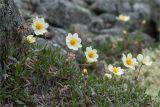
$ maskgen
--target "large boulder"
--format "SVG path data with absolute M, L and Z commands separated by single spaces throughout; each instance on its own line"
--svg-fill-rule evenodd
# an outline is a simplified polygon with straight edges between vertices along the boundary
M 93 17 L 91 23 L 89 25 L 89 30 L 94 33 L 99 33 L 100 30 L 104 28 L 104 24 L 103 20 L 99 17 Z
M 92 4 L 90 8 L 91 8 L 92 11 L 98 14 L 103 13 L 117 13 L 118 9 L 119 9 L 120 3 L 118 0 L 98 0 Z
M 97 1 L 98 0 L 83 0 L 89 5 L 90 5 Z
M 83 7 L 87 7 L 87 3 L 83 0 L 67 0 L 74 3 L 75 4 Z
M 63 29 L 50 27 L 49 30 L 49 34 L 51 38 L 50 39 L 38 38 L 37 37 L 37 42 L 35 42 L 39 45 L 46 46 L 46 47 L 51 49 L 54 50 L 58 47 L 59 48 L 61 49 L 61 53 L 64 54 L 66 54 L 66 49 L 67 49 L 66 45 L 65 38 L 66 37 L 68 33 L 64 30 Z
M 43 4 L 43 5 L 46 9 L 46 13 L 45 13 L 47 16 L 47 18 L 50 24 L 54 26 L 60 26 L 58 27 L 68 28 L 71 24 L 78 23 L 86 24 L 90 22 L 91 20 L 91 15 L 90 11 L 84 8 L 79 6 L 80 5 L 73 4 L 73 3 L 66 0 L 45 0 Z
M 116 15 L 107 13 L 103 13 L 105 14 L 101 14 L 100 17 L 103 21 L 105 29 L 106 28 L 110 28 L 114 26 L 116 21 Z
M 148 16 L 146 17 L 150 17 L 151 13 L 151 5 L 146 3 L 135 3 L 133 6 L 134 11 L 144 16 L 144 17 Z
M 106 38 L 113 37 L 120 37 L 122 34 L 124 29 L 121 27 L 114 27 L 116 28 L 105 29 L 101 30 L 99 35 L 95 36 L 93 39 L 94 41 L 98 43 L 103 42 L 105 42 Z

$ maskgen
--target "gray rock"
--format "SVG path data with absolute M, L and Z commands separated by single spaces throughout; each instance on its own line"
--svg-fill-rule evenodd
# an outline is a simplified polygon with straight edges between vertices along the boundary
M 122 27 L 113 27 L 115 28 L 105 29 L 100 31 L 101 34 L 108 34 L 114 36 L 120 35 L 123 31 L 125 29 Z
M 143 41 L 144 47 L 148 47 L 152 44 L 153 44 L 155 40 L 147 34 L 145 33 L 140 33 L 136 31 L 132 32 L 129 32 L 128 35 L 130 40 L 134 40 L 138 38 L 142 41 Z M 122 38 L 120 36 L 122 35 L 122 31 L 120 32 L 119 30 L 119 34 L 113 33 L 114 32 L 110 33 L 101 34 L 97 36 L 93 39 L 96 43 L 101 43 L 105 42 L 107 38 L 111 38 L 115 37 L 118 38 L 116 37 L 120 38 L 118 37 Z
M 92 40 L 96 42 L 96 43 L 100 43 L 103 42 L 103 43 L 107 40 L 105 39 L 113 36 L 109 34 L 101 34 L 97 36 Z
M 105 42 L 106 38 L 120 36 L 122 34 L 124 29 L 119 27 L 115 27 L 117 28 L 113 28 L 102 30 L 101 29 L 101 34 L 100 34 L 95 37 L 94 38 L 93 40 L 98 43 L 99 42 Z
M 65 49 L 64 49 L 59 45 L 55 43 L 55 42 L 51 40 L 47 40 L 42 38 L 37 38 L 36 46 L 37 45 L 39 45 L 45 47 L 49 49 L 55 50 L 58 49 L 56 48 L 61 49 L 60 52 L 61 54 L 65 55 L 67 53 Z
M 155 2 L 156 3 L 152 5 L 152 10 L 154 10 L 154 12 L 152 12 L 152 19 L 155 20 L 155 21 L 159 27 L 160 25 L 160 19 L 159 21 L 160 17 L 160 13 L 159 15 L 160 11 L 160 0 L 154 0 Z
M 50 27 L 49 33 L 50 31 L 53 36 L 51 37 L 53 37 L 52 40 L 56 43 L 64 47 L 66 46 L 66 44 L 65 39 L 68 34 L 65 30 L 58 28 L 56 28 Z
M 160 0 L 154 0 L 156 4 L 160 6 Z
M 124 2 L 122 4 L 122 8 L 123 12 L 126 11 L 124 12 L 129 12 L 133 11 L 133 8 L 130 2 Z
M 34 7 L 35 8 L 39 5 L 40 1 L 41 0 L 14 0 L 17 6 L 21 9 L 23 9 L 33 11 Z
M 145 33 L 140 33 L 139 35 L 137 31 L 135 31 L 130 33 L 129 32 L 130 39 L 135 38 L 137 38 L 139 36 L 143 41 L 145 45 L 145 47 L 147 47 L 151 45 L 153 43 L 154 43 L 155 40 L 147 34 Z
M 44 4 L 42 5 L 46 7 L 47 13 L 46 11 L 47 18 L 50 24 L 54 25 L 55 26 L 63 27 L 64 28 L 68 28 L 71 24 L 78 23 L 86 24 L 90 22 L 91 20 L 92 15 L 91 15 L 90 11 L 84 8 L 74 4 L 68 1 L 64 0 L 45 0 Z
M 74 24 L 70 26 L 72 27 L 70 28 L 72 32 L 78 33 L 81 38 L 83 41 L 84 42 L 92 42 L 93 37 L 95 37 L 95 33 L 94 35 L 93 33 L 89 31 L 88 27 L 86 25 L 78 24 Z
M 106 28 L 110 28 L 113 27 L 114 23 L 115 25 L 116 20 L 116 16 L 114 14 L 104 13 L 105 14 L 101 14 L 100 17 L 100 19 L 101 17 L 104 23 L 104 27 Z
M 90 5 L 97 1 L 98 0 L 84 0 L 86 3 Z
M 14 0 L 14 1 L 18 7 L 19 8 L 23 8 L 21 7 L 25 6 L 22 0 Z
M 89 30 L 94 33 L 99 33 L 100 30 L 104 28 L 104 23 L 102 19 L 98 17 L 93 17 L 91 23 L 89 25 Z
M 90 9 L 96 13 L 106 13 L 104 12 L 109 13 L 117 13 L 118 9 L 120 5 L 120 2 L 116 0 L 97 0 L 96 2 L 92 4 L 90 8 L 92 8 Z
M 149 4 L 141 3 L 135 3 L 133 6 L 134 11 L 145 16 L 146 18 L 146 16 L 149 17 L 150 17 L 151 13 L 151 8 Z
M 52 39 L 37 38 L 37 44 L 39 45 L 46 46 L 48 48 L 54 49 L 53 50 L 57 48 L 57 47 L 61 49 L 62 54 L 66 54 L 66 49 L 67 49 L 66 45 L 65 38 L 66 37 L 68 33 L 64 30 L 63 29 L 50 27 L 49 30 L 50 34 L 52 37 Z
M 68 0 L 71 2 L 75 4 L 83 7 L 87 7 L 87 3 L 83 0 Z
M 43 4 L 40 3 L 35 10 L 36 14 L 45 16 L 45 15 L 47 11 Z
M 25 20 L 31 19 L 32 17 L 31 12 L 25 9 L 21 9 L 19 10 L 22 16 Z
M 33 10 L 34 7 L 35 9 L 34 4 L 37 3 L 38 5 L 39 1 L 40 0 L 31 0 L 33 1 L 29 0 L 14 0 L 19 9 L 20 12 L 24 19 L 27 20 L 32 18 Z

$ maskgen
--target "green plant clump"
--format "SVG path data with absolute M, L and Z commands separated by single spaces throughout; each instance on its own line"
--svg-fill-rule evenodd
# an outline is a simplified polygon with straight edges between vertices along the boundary
M 142 86 L 136 85 L 129 80 L 124 78 L 115 76 L 111 79 L 106 78 L 101 76 L 101 77 L 97 76 L 95 72 L 90 69 L 88 71 L 88 75 L 82 75 L 82 68 L 73 60 L 67 60 L 68 56 L 60 54 L 59 49 L 54 50 L 43 48 L 36 48 L 30 47 L 25 49 L 27 50 L 17 57 L 10 53 L 14 53 L 14 49 L 9 49 L 7 56 L 4 63 L 4 68 L 0 72 L 0 106 L 3 106 L 7 104 L 15 106 L 40 106 L 38 105 L 45 106 L 66 106 L 70 107 L 85 106 L 116 107 L 143 107 L 152 106 L 159 107 L 157 100 L 153 100 L 151 96 L 146 94 L 146 88 Z

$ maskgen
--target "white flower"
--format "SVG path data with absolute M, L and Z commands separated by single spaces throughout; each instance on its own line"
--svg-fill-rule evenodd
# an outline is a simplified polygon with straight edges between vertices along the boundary
M 104 76 L 108 78 L 109 79 L 113 78 L 112 77 L 112 75 L 107 73 L 106 72 Z
M 117 75 L 121 75 L 125 72 L 123 72 L 124 70 L 120 68 L 122 67 L 115 67 L 110 64 L 109 64 L 108 68 L 110 72 L 111 71 L 113 73 Z
M 130 53 L 126 56 L 123 54 L 122 60 L 124 65 L 127 67 L 132 69 L 135 70 L 135 67 L 138 63 L 136 59 L 137 58 L 132 58 L 132 54 Z
M 145 57 L 141 54 L 140 53 L 137 57 L 138 61 L 143 64 L 145 65 L 149 65 L 148 66 L 152 64 L 151 58 L 149 56 L 145 56 Z
M 146 24 L 146 20 L 142 20 L 142 24 Z
M 33 22 L 32 27 L 34 31 L 35 34 L 38 35 L 42 35 L 47 32 L 47 28 L 49 27 L 49 24 L 45 22 L 44 18 L 39 18 L 37 17 L 33 19 Z
M 130 20 L 130 17 L 128 16 L 123 15 L 119 15 L 119 16 L 115 18 L 118 20 L 124 22 L 126 22 Z
M 92 47 L 87 47 L 86 50 L 85 55 L 87 59 L 87 60 L 89 63 L 96 62 L 99 56 L 98 57 L 97 50 L 96 49 L 92 49 Z
M 23 38 L 25 42 L 29 43 L 30 44 L 34 43 L 36 40 L 36 38 L 32 35 L 28 35 L 28 36 Z
M 71 49 L 77 51 L 79 47 L 80 49 L 82 47 L 81 43 L 81 39 L 79 38 L 77 33 L 74 33 L 73 36 L 70 32 L 66 38 L 66 43 L 69 49 Z

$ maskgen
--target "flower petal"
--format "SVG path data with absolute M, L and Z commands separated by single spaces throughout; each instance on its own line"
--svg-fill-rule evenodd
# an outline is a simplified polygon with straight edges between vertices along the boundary
M 78 33 L 74 33 L 73 36 L 77 38 L 79 37 Z
M 143 58 L 144 58 L 142 54 L 140 54 L 137 56 L 137 60 L 140 62 L 142 62 Z
M 113 72 L 112 71 L 113 67 L 110 63 L 108 66 L 109 71 Z
M 130 52 L 128 55 L 127 53 L 127 58 L 132 58 L 132 54 Z

